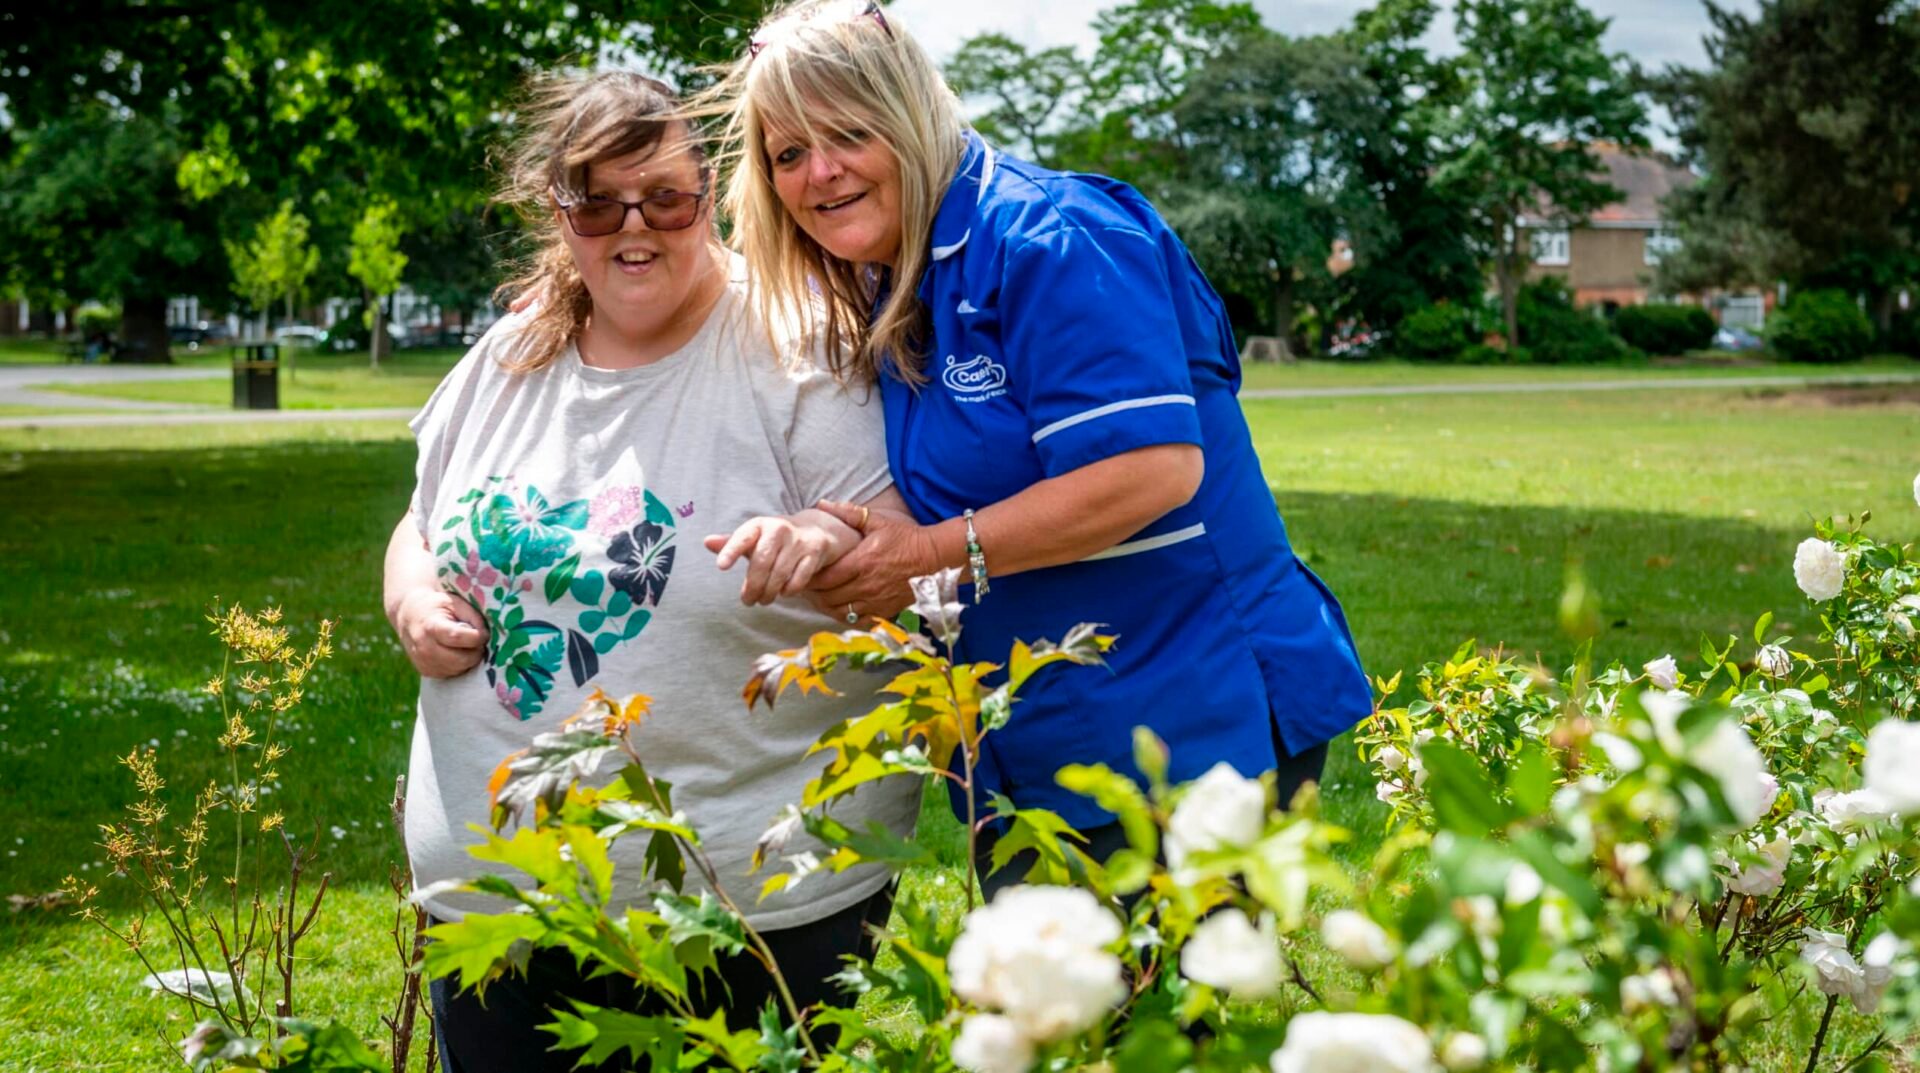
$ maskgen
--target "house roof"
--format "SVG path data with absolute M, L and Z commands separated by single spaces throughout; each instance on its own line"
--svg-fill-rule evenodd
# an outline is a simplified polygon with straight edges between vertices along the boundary
M 1600 162 L 1595 177 L 1604 179 L 1623 192 L 1624 198 L 1591 213 L 1589 227 L 1658 227 L 1664 220 L 1660 201 L 1672 191 L 1690 186 L 1698 179 L 1690 170 L 1655 150 L 1624 148 L 1612 142 L 1596 142 L 1588 149 Z

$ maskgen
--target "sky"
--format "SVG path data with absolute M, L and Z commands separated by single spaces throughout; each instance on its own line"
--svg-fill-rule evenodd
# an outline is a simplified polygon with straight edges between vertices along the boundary
M 1096 42 L 1090 26 L 1095 15 L 1115 0 L 894 0 L 888 7 L 938 59 L 945 60 L 969 35 L 998 30 L 1033 49 L 1069 44 L 1089 51 Z M 1696 0 L 1585 0 L 1588 9 L 1611 21 L 1605 41 L 1610 50 L 1626 54 L 1646 68 L 1657 70 L 1671 64 L 1702 66 L 1707 62 L 1701 40 L 1709 25 L 1704 4 Z M 1331 32 L 1348 24 L 1355 13 L 1370 5 L 1372 0 L 1252 0 L 1269 27 L 1292 36 Z M 1439 53 L 1454 49 L 1451 14 L 1443 12 L 1429 36 L 1429 47 Z M 1731 0 L 1725 5 L 1737 10 L 1753 11 L 1755 0 Z M 1671 145 L 1671 139 L 1656 132 L 1655 145 Z

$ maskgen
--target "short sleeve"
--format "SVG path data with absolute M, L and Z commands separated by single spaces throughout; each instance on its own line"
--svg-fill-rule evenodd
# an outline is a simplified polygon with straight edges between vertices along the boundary
M 423 538 L 431 543 L 431 519 L 444 477 L 453 458 L 461 426 L 460 416 L 469 411 L 481 372 L 494 361 L 503 340 L 508 339 L 524 319 L 524 315 L 514 315 L 497 322 L 442 379 L 419 412 L 408 421 L 416 442 L 416 483 L 409 506 Z
M 1000 294 L 1003 342 L 1011 386 L 1026 411 L 1031 439 L 1047 475 L 1053 477 L 1136 448 L 1173 443 L 1203 444 L 1173 286 L 1160 250 L 1150 236 L 1134 228 L 1064 226 L 1027 239 L 1008 252 Z
M 885 426 L 878 387 L 870 385 L 845 386 L 823 371 L 813 370 L 800 374 L 788 439 L 790 465 L 800 508 L 810 507 L 823 498 L 858 503 L 872 499 L 891 485 L 887 459 Z

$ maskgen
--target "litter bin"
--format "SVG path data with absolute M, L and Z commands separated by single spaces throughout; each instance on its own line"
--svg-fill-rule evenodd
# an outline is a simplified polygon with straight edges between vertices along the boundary
M 232 365 L 233 387 L 233 408 L 237 410 L 275 410 L 279 408 L 278 395 L 278 344 L 270 342 L 249 342 L 235 345 Z

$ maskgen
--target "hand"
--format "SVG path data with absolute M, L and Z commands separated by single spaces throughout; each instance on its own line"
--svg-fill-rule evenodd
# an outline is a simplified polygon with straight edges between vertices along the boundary
M 485 620 L 471 604 L 456 595 L 437 589 L 423 587 L 413 590 L 403 597 L 394 612 L 393 623 L 405 653 L 420 675 L 429 678 L 453 678 L 466 673 L 478 665 L 484 653 L 488 634 Z
M 743 556 L 750 564 L 739 595 L 743 604 L 771 604 L 777 598 L 802 592 L 824 564 L 835 560 L 858 543 L 859 533 L 826 512 L 810 511 L 791 517 L 757 517 L 739 526 L 731 536 L 711 535 L 704 540 L 705 548 L 716 553 L 716 566 L 724 572 Z
M 509 313 L 520 313 L 538 304 L 542 304 L 545 293 L 545 287 L 526 290 L 513 298 L 508 304 Z
M 890 619 L 914 602 L 909 579 L 939 570 L 938 554 L 928 530 L 906 514 L 886 509 L 871 509 L 854 504 L 823 501 L 817 507 L 864 534 L 858 546 L 813 578 L 810 596 L 825 613 L 844 619 L 850 608 L 857 617 L 876 616 Z

